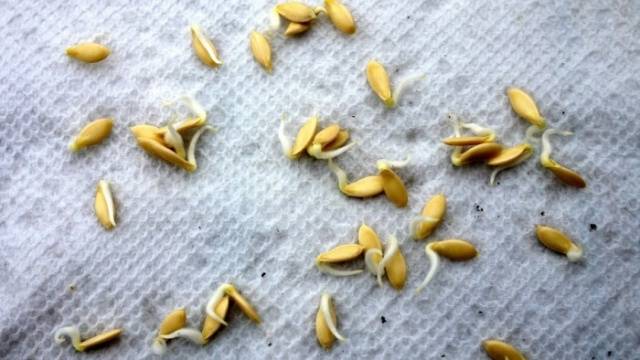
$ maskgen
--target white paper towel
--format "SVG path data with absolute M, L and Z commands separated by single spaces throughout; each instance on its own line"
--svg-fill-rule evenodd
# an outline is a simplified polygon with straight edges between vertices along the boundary
M 0 301 L 0 357 L 11 359 L 79 358 L 71 347 L 55 345 L 52 333 L 61 326 L 79 325 L 84 335 L 119 326 L 126 330 L 120 342 L 89 355 L 93 358 L 151 358 L 150 345 L 160 320 L 175 307 L 187 306 L 190 324 L 199 328 L 207 298 L 221 282 L 232 280 L 261 313 L 265 323 L 258 329 L 235 309 L 230 313 L 230 326 L 203 348 L 181 341 L 170 342 L 167 358 L 358 358 L 483 359 L 481 340 L 493 336 L 514 343 L 531 359 L 640 359 L 640 307 L 638 217 L 640 57 L 640 4 L 636 1 L 417 1 L 379 2 L 348 0 L 359 28 L 356 36 L 343 36 L 323 17 L 305 37 L 274 41 L 274 73 L 268 76 L 251 58 L 247 34 L 256 27 L 265 29 L 272 2 L 95 2 L 1 1 L 0 108 Z M 583 172 L 589 187 L 579 191 L 561 184 L 534 159 L 499 176 L 499 186 L 488 187 L 488 167 L 453 168 L 441 139 L 451 133 L 445 114 L 450 110 L 495 129 L 504 144 L 520 141 L 528 124 L 515 117 L 503 92 L 509 84 L 530 90 L 552 127 L 575 131 L 573 138 L 554 138 L 556 159 Z M 399 171 L 410 191 L 410 207 L 398 210 L 383 197 L 362 201 L 343 197 L 323 162 L 304 159 L 294 163 L 282 156 L 276 135 L 279 119 L 285 111 L 298 124 L 315 112 L 326 122 L 340 122 L 360 145 L 337 161 L 355 178 L 373 173 L 376 159 L 412 156 L 412 165 Z M 163 124 L 167 117 L 159 102 L 188 92 L 207 108 L 218 133 L 203 135 L 198 150 L 199 170 L 190 174 L 149 157 L 137 146 L 127 127 L 140 123 Z M 387 286 L 379 288 L 371 275 L 340 279 L 321 274 L 313 266 L 314 255 L 335 245 L 352 241 L 363 219 L 382 235 L 397 233 L 410 268 L 407 289 L 399 293 Z M 432 238 L 462 237 L 478 245 L 481 256 L 468 264 L 444 262 L 442 270 L 420 297 L 412 293 L 428 269 L 423 244 L 408 239 L 408 224 L 429 196 L 441 191 L 449 197 L 448 217 Z M 365 83 L 364 66 L 373 57 L 386 64 L 393 82 L 417 71 L 426 72 L 428 79 L 406 93 L 397 109 L 386 110 Z M 313 320 L 322 290 L 334 294 L 341 332 L 350 339 L 326 353 L 315 342 Z M 576 265 L 540 246 L 532 233 L 537 222 L 562 228 L 585 248 L 585 262 Z M 66 143 L 89 119 L 114 116 L 115 130 L 105 143 L 77 154 L 67 152 Z M 112 182 L 119 224 L 113 232 L 104 231 L 94 217 L 92 206 L 96 183 L 101 177 Z M 198 22 L 218 47 L 225 65 L 213 71 L 193 56 L 187 26 Z M 86 65 L 65 57 L 64 47 L 99 34 L 113 52 L 103 63 Z

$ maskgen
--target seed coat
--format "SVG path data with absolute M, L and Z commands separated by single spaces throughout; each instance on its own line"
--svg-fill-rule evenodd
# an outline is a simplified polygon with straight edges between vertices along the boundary
M 536 104 L 532 97 L 522 89 L 514 87 L 509 87 L 506 91 L 508 97 L 513 110 L 520 117 L 541 129 L 546 127 L 546 123 L 544 118 L 540 113 Z
M 334 140 L 329 143 L 324 145 L 322 149 L 324 151 L 330 151 L 335 150 L 341 147 L 348 141 L 350 136 L 348 131 L 344 130 L 340 130 L 338 134 Z
M 151 138 L 138 138 L 137 140 L 140 147 L 141 147 L 148 153 L 165 161 L 169 163 L 180 167 L 189 172 L 192 172 L 196 170 L 197 166 L 194 164 L 181 157 L 176 153 L 167 147 L 162 143 Z
M 158 329 L 158 334 L 159 336 L 171 334 L 175 331 L 185 327 L 186 323 L 186 312 L 184 308 L 179 308 L 174 310 L 165 317 L 161 323 Z
M 305 150 L 311 143 L 316 133 L 317 129 L 318 121 L 317 117 L 313 116 L 307 120 L 307 121 L 300 129 L 296 137 L 293 147 L 291 151 L 291 157 L 298 158 Z
M 266 37 L 262 34 L 253 30 L 250 35 L 250 47 L 255 60 L 269 73 L 272 71 L 272 55 L 271 46 L 269 42 Z
M 307 31 L 311 28 L 311 23 L 304 23 L 290 22 L 287 26 L 287 27 L 284 33 L 287 36 L 294 36 L 299 35 L 306 32 Z
M 72 140 L 69 145 L 69 149 L 72 151 L 77 151 L 89 146 L 98 144 L 108 137 L 110 135 L 113 125 L 113 120 L 110 118 L 100 118 L 88 123 Z
M 292 22 L 301 23 L 306 23 L 311 21 L 316 18 L 316 14 L 314 9 L 305 4 L 298 2 L 285 2 L 287 3 L 278 4 L 275 8 L 279 15 L 288 20 Z
M 382 179 L 383 185 L 383 189 L 388 199 L 392 202 L 398 207 L 401 208 L 406 206 L 408 202 L 408 194 L 406 190 L 405 186 L 403 182 L 397 174 L 392 170 L 388 168 L 384 168 L 380 170 L 379 174 Z
M 95 43 L 89 42 L 87 43 L 81 43 L 68 47 L 66 50 L 67 55 L 75 59 L 88 63 L 95 63 L 103 60 L 110 55 L 110 50 L 106 46 Z
M 526 360 L 523 354 L 512 345 L 502 341 L 495 339 L 490 339 L 483 341 L 482 345 L 485 351 L 490 358 L 494 360 Z
M 522 156 L 529 155 L 533 150 L 530 144 L 520 144 L 506 149 L 502 149 L 497 155 L 489 159 L 486 164 L 490 166 L 508 166 L 519 160 Z
M 456 239 L 451 239 L 449 240 L 445 240 L 434 242 L 430 244 L 431 249 L 441 256 L 453 261 L 466 261 L 476 257 L 478 253 L 474 245 L 467 241 Z
M 123 331 L 122 329 L 113 329 L 100 334 L 85 340 L 80 343 L 81 351 L 85 351 L 90 349 L 104 344 L 119 338 Z
M 419 221 L 415 226 L 411 226 L 415 229 L 412 232 L 416 240 L 421 240 L 427 237 L 438 227 L 445 215 L 447 202 L 445 195 L 441 193 L 439 193 L 429 199 L 425 204 L 422 210 L 421 214 L 423 218 L 418 220 Z M 423 219 L 433 219 L 436 221 L 426 221 Z
M 317 256 L 316 262 L 327 263 L 336 263 L 354 260 L 360 256 L 364 252 L 364 247 L 359 244 L 342 244 L 328 251 L 324 252 Z
M 344 33 L 348 34 L 352 34 L 356 32 L 356 27 L 355 22 L 350 11 L 343 3 L 338 0 L 325 0 L 324 2 L 326 11 L 330 19 L 336 28 Z
M 332 124 L 321 130 L 316 134 L 313 140 L 313 144 L 318 144 L 323 146 L 330 143 L 337 138 L 340 131 L 340 126 L 336 124 Z
M 199 26 L 195 24 L 191 26 L 192 43 L 194 52 L 199 59 L 206 65 L 212 67 L 216 67 L 222 64 L 217 50 L 210 39 L 206 37 Z
M 403 288 L 405 284 L 406 280 L 407 267 L 405 259 L 402 253 L 400 248 L 398 246 L 398 249 L 385 266 L 385 269 L 387 277 L 391 286 L 398 290 Z
M 96 215 L 99 221 L 105 229 L 110 230 L 116 226 L 115 217 L 115 208 L 112 194 L 110 188 L 109 183 L 104 180 L 100 180 L 97 186 L 94 207 Z
M 469 164 L 474 162 L 483 161 L 491 158 L 499 154 L 502 149 L 502 145 L 495 143 L 481 143 L 483 144 L 476 145 L 465 151 L 460 154 L 454 152 L 455 155 L 452 155 L 452 161 L 455 166 L 461 166 Z
M 546 247 L 556 252 L 566 255 L 570 261 L 576 261 L 581 259 L 583 253 L 582 248 L 571 240 L 568 236 L 558 229 L 543 225 L 536 225 L 536 235 L 539 241 Z
M 395 106 L 395 101 L 392 96 L 388 74 L 383 65 L 375 60 L 372 60 L 368 62 L 366 69 L 366 74 L 369 85 L 376 95 L 384 102 L 387 107 L 391 108 Z
M 201 333 L 202 338 L 207 341 L 218 331 L 222 324 L 209 316 L 205 314 L 205 318 L 203 322 Z M 229 296 L 224 296 L 220 302 L 215 306 L 215 311 L 218 316 L 223 319 L 226 317 L 227 312 L 229 308 L 230 301 L 229 300 Z

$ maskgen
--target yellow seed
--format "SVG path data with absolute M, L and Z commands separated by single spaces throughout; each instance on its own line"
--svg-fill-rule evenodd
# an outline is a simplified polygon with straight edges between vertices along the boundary
M 186 323 L 186 312 L 184 308 L 179 308 L 174 310 L 166 316 L 159 326 L 158 331 L 158 336 L 167 335 L 175 331 L 185 327 Z
M 405 186 L 403 182 L 397 174 L 392 170 L 388 168 L 384 168 L 380 170 L 379 174 L 382 178 L 383 185 L 383 189 L 387 198 L 397 206 L 401 208 L 406 206 L 408 202 L 408 194 L 406 190 Z
M 572 261 L 576 261 L 582 257 L 582 250 L 580 246 L 576 244 L 565 234 L 559 230 L 554 228 L 542 225 L 536 225 L 536 235 L 538 239 L 543 245 L 552 250 L 565 255 Z
M 323 146 L 330 143 L 337 138 L 340 131 L 340 126 L 336 124 L 332 124 L 318 132 L 315 136 L 313 140 L 313 144 L 319 144 Z
M 501 144 L 493 143 L 481 143 L 483 144 L 476 145 L 465 151 L 460 155 L 454 165 L 459 166 L 469 164 L 474 162 L 481 161 L 492 158 L 501 152 L 502 148 Z
M 316 336 L 319 343 L 324 349 L 329 349 L 335 341 L 335 337 L 330 330 L 322 314 L 322 312 L 319 308 L 316 315 L 315 327 L 316 329 Z M 335 305 L 331 299 L 330 301 L 330 312 L 333 322 L 337 327 L 337 320 L 335 308 Z
M 108 230 L 116 226 L 115 219 L 115 207 L 113 202 L 113 198 L 110 189 L 109 185 L 105 180 L 100 180 L 97 187 L 94 205 L 96 216 L 104 228 Z
M 69 145 L 69 149 L 73 151 L 77 151 L 83 148 L 100 143 L 109 136 L 113 126 L 113 120 L 110 118 L 101 118 L 91 122 L 85 126 Z
M 304 23 L 290 22 L 287 27 L 284 33 L 287 36 L 295 36 L 304 33 L 310 29 L 311 25 L 311 23 Z
M 221 66 L 222 62 L 216 49 L 210 39 L 205 36 L 199 26 L 193 24 L 191 27 L 192 42 L 195 54 L 203 63 L 211 67 Z
M 429 245 L 431 249 L 440 255 L 453 261 L 464 261 L 469 260 L 475 257 L 478 253 L 474 245 L 464 240 L 452 239 L 450 240 L 445 240 L 434 242 Z
M 317 129 L 318 121 L 317 117 L 313 116 L 314 117 L 309 118 L 305 124 L 301 127 L 296 137 L 294 145 L 291 151 L 291 157 L 295 158 L 299 157 L 311 143 L 316 133 Z
M 326 252 L 324 252 L 317 256 L 316 261 L 323 263 L 335 263 L 348 261 L 353 260 L 357 258 L 363 253 L 364 249 L 362 245 L 358 244 L 344 244 L 336 247 Z
M 382 244 L 376 232 L 372 228 L 365 224 L 363 224 L 359 227 L 358 234 L 358 243 L 363 247 L 365 251 L 369 249 L 377 249 L 382 250 Z
M 95 63 L 105 59 L 110 55 L 110 50 L 103 45 L 95 43 L 80 43 L 67 48 L 66 51 L 67 55 L 78 60 L 89 63 Z
M 399 247 L 398 250 L 391 258 L 385 267 L 386 274 L 390 284 L 396 289 L 401 289 L 404 287 L 406 280 L 406 275 L 407 271 L 405 259 Z
M 461 137 L 449 137 L 442 140 L 444 144 L 452 146 L 471 146 L 481 144 L 488 141 L 491 136 L 463 136 Z
M 530 144 L 520 144 L 510 148 L 502 149 L 498 155 L 491 158 L 487 161 L 487 165 L 492 166 L 508 166 L 517 162 L 524 156 L 528 156 L 533 150 Z
M 160 128 L 150 125 L 142 124 L 140 125 L 136 125 L 130 128 L 136 139 L 143 138 L 148 138 L 153 139 L 164 144 L 164 132 Z
M 231 299 L 235 302 L 244 314 L 256 323 L 260 323 L 261 319 L 254 307 L 233 287 L 227 292 L 227 293 Z
M 85 340 L 80 343 L 80 348 L 84 351 L 104 344 L 114 340 L 119 337 L 122 333 L 123 329 L 113 329 Z
M 541 115 L 535 102 L 530 95 L 525 92 L 521 89 L 514 87 L 509 87 L 506 91 L 513 110 L 519 116 L 532 124 L 540 128 L 545 128 L 546 126 L 545 120 Z
M 347 34 L 353 34 L 356 30 L 356 26 L 352 16 L 348 8 L 343 5 L 339 0 L 325 0 L 324 2 L 326 10 L 332 22 L 336 28 L 343 32 Z
M 494 339 L 491 339 L 483 341 L 483 345 L 484 349 L 490 358 L 494 360 L 526 360 L 523 354 L 519 351 L 513 346 L 509 344 L 499 340 Z
M 351 197 L 362 198 L 370 197 L 378 195 L 384 191 L 383 182 L 382 176 L 376 175 L 368 176 L 355 181 L 344 186 L 341 190 L 344 194 Z
M 437 227 L 440 223 L 444 217 L 446 210 L 446 197 L 441 193 L 430 198 L 423 208 L 421 212 L 422 216 L 432 218 L 438 220 L 436 223 L 422 221 L 418 226 L 416 230 L 416 239 L 423 239 L 429 236 Z
M 310 21 L 316 18 L 316 14 L 313 8 L 305 4 L 298 2 L 288 2 L 277 5 L 275 8 L 278 14 L 284 18 L 292 22 L 301 23 L 305 23 Z
M 348 141 L 350 136 L 348 131 L 344 130 L 340 130 L 336 138 L 331 142 L 323 146 L 323 151 L 329 151 L 337 149 L 341 147 Z
M 272 63 L 271 46 L 269 42 L 266 37 L 262 34 L 253 30 L 250 35 L 250 44 L 251 50 L 255 59 L 263 68 L 269 72 L 273 71 L 272 70 Z
M 175 129 L 180 135 L 184 136 L 192 130 L 198 129 L 207 123 L 207 121 L 199 116 L 195 118 L 191 118 L 180 122 L 175 124 Z M 168 132 L 168 128 L 165 126 L 160 129 L 164 133 Z
M 201 332 L 203 340 L 208 340 L 218 331 L 222 324 L 209 316 L 205 316 Z M 221 301 L 217 304 L 215 308 L 215 312 L 220 318 L 225 319 L 229 306 L 229 296 L 224 296 Z
M 167 147 L 162 143 L 156 140 L 149 138 L 138 138 L 137 140 L 139 145 L 148 153 L 157 157 L 169 163 L 180 167 L 187 171 L 191 172 L 196 170 L 196 165 L 187 161 L 179 156 L 176 152 Z
M 380 99 L 384 102 L 387 107 L 395 107 L 395 101 L 392 96 L 388 74 L 382 64 L 374 60 L 368 62 L 366 70 L 367 79 L 370 86 Z
M 575 187 L 582 188 L 586 187 L 586 182 L 579 173 L 565 166 L 560 164 L 552 159 L 548 159 L 543 165 L 549 170 L 554 173 L 555 176 L 562 181 L 567 184 Z

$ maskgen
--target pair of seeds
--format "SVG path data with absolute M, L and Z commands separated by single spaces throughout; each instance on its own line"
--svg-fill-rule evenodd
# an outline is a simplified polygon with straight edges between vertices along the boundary
M 448 240 L 437 241 L 429 243 L 425 247 L 425 252 L 430 262 L 430 268 L 425 278 L 417 288 L 416 293 L 421 292 L 429 283 L 438 271 L 440 262 L 440 255 L 452 261 L 465 261 L 470 260 L 476 257 L 478 253 L 474 245 L 467 241 L 458 239 L 450 239 Z
M 516 348 L 512 345 L 503 341 L 495 339 L 489 339 L 482 342 L 483 347 L 485 351 L 490 358 L 494 360 L 526 360 L 525 356 Z
M 122 334 L 123 330 L 119 328 L 110 330 L 82 341 L 79 330 L 77 326 L 68 326 L 57 330 L 54 336 L 55 343 L 61 344 L 65 342 L 65 338 L 68 337 L 76 351 L 83 352 L 98 347 L 115 340 Z
M 190 25 L 190 30 L 192 39 L 192 43 L 195 55 L 199 58 L 202 63 L 210 67 L 216 67 L 222 65 L 222 62 L 219 55 L 217 50 L 211 40 L 207 37 L 199 26 L 195 24 Z
M 447 201 L 445 195 L 440 193 L 428 199 L 424 206 L 419 217 L 413 220 L 410 227 L 410 231 L 414 240 L 422 240 L 428 237 L 438 226 L 442 221 L 446 212 Z
M 335 340 L 346 341 L 346 338 L 337 331 L 337 319 L 335 305 L 329 293 L 322 293 L 319 306 L 316 316 L 315 323 L 316 335 L 318 342 L 324 349 L 328 350 L 333 344 Z
M 225 318 L 232 300 L 240 309 L 243 313 L 256 323 L 260 323 L 261 320 L 258 314 L 251 304 L 238 292 L 234 285 L 226 283 L 219 286 L 209 301 L 206 306 L 206 315 L 201 330 L 186 327 L 187 316 L 184 308 L 178 308 L 165 317 L 158 329 L 158 333 L 152 345 L 152 351 L 156 354 L 160 355 L 166 352 L 166 340 L 178 338 L 184 338 L 198 345 L 205 345 L 221 327 L 221 325 L 228 326 Z
M 565 255 L 569 261 L 574 262 L 582 259 L 583 251 L 581 247 L 570 239 L 565 233 L 555 228 L 543 225 L 536 225 L 535 233 L 538 239 L 544 246 L 554 251 Z
M 348 131 L 343 129 L 337 124 L 332 124 L 318 131 L 319 121 L 317 116 L 311 116 L 303 125 L 299 130 L 293 144 L 287 136 L 285 132 L 285 123 L 284 116 L 281 121 L 278 134 L 283 153 L 292 160 L 299 159 L 305 152 L 309 155 L 317 159 L 325 160 L 334 158 L 349 150 L 355 143 L 345 145 L 348 141 L 350 136 Z
M 198 141 L 203 132 L 207 130 L 214 130 L 211 126 L 207 126 L 206 113 L 202 106 L 193 99 L 188 97 L 185 97 L 181 99 L 191 110 L 195 114 L 195 118 L 191 118 L 175 123 L 170 123 L 164 127 L 160 127 L 144 124 L 133 126 L 130 129 L 136 138 L 139 146 L 148 153 L 169 163 L 182 168 L 190 173 L 197 169 L 197 162 L 195 156 L 195 149 Z M 188 148 L 186 148 L 184 138 L 191 135 Z
M 399 208 L 406 207 L 408 200 L 408 193 L 403 181 L 391 167 L 399 168 L 406 166 L 410 159 L 401 161 L 379 160 L 376 165 L 378 169 L 378 174 L 367 176 L 352 182 L 349 182 L 346 172 L 331 160 L 328 163 L 329 170 L 336 175 L 338 182 L 338 186 L 341 192 L 349 197 L 362 198 L 372 197 L 380 194 L 384 192 L 387 198 Z
M 66 54 L 70 57 L 86 63 L 94 63 L 99 62 L 107 58 L 111 54 L 110 50 L 106 46 L 93 42 L 87 42 L 76 44 L 71 46 L 66 49 Z
M 395 107 L 402 93 L 407 87 L 416 82 L 425 78 L 425 76 L 421 74 L 408 77 L 399 81 L 398 85 L 393 93 L 392 92 L 389 77 L 387 71 L 381 63 L 375 60 L 370 60 L 367 64 L 365 73 L 366 73 L 367 80 L 372 90 L 389 109 Z
M 399 246 L 397 238 L 393 235 L 389 235 L 387 245 L 383 253 L 383 246 L 376 232 L 370 227 L 363 223 L 358 230 L 358 243 L 354 244 L 346 244 L 340 245 L 317 256 L 316 261 L 316 265 L 320 271 L 337 276 L 347 276 L 359 274 L 363 271 L 362 269 L 350 270 L 340 270 L 332 268 L 331 264 L 343 263 L 356 260 L 364 254 L 365 262 L 367 270 L 377 277 L 378 284 L 382 287 L 382 275 L 386 275 L 392 287 L 397 289 L 401 289 L 405 286 L 407 269 L 406 262 Z

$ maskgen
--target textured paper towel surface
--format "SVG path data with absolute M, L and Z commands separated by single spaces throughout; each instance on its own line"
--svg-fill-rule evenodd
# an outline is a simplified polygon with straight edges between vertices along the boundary
M 323 18 L 301 39 L 274 41 L 274 74 L 268 75 L 255 64 L 248 49 L 248 32 L 266 25 L 271 2 L 157 2 L 133 5 L 126 1 L 96 2 L 0 2 L 1 45 L 0 66 L 0 257 L 0 357 L 14 359 L 80 358 L 69 345 L 55 345 L 52 332 L 64 325 L 79 325 L 87 335 L 118 326 L 126 330 L 119 343 L 88 355 L 92 358 L 151 358 L 150 344 L 160 320 L 175 307 L 186 306 L 191 326 L 200 326 L 204 305 L 219 283 L 231 280 L 256 306 L 265 322 L 257 328 L 234 308 L 227 327 L 204 349 L 182 341 L 171 342 L 167 358 L 360 358 L 483 359 L 481 340 L 498 337 L 517 345 L 531 359 L 640 359 L 639 211 L 640 5 L 634 1 L 519 1 L 515 2 L 435 1 L 380 2 L 349 0 L 359 31 L 353 38 L 341 35 Z M 508 84 L 531 90 L 552 127 L 575 131 L 575 137 L 554 137 L 556 159 L 581 171 L 589 183 L 583 191 L 561 185 L 533 159 L 500 175 L 498 187 L 487 186 L 490 170 L 484 167 L 453 168 L 448 161 L 449 151 L 438 140 L 451 134 L 445 115 L 450 110 L 497 130 L 502 141 L 512 145 L 522 138 L 526 124 L 513 115 L 503 91 Z M 412 165 L 399 171 L 410 191 L 410 207 L 398 210 L 383 197 L 362 201 L 342 197 L 324 162 L 305 159 L 293 163 L 282 156 L 275 132 L 283 111 L 293 119 L 289 133 L 314 112 L 349 129 L 359 146 L 338 161 L 355 178 L 373 173 L 375 159 L 413 157 Z M 163 124 L 167 117 L 159 102 L 188 92 L 206 107 L 218 133 L 203 135 L 198 151 L 200 169 L 191 175 L 146 156 L 137 146 L 127 127 L 140 123 Z M 319 273 L 312 265 L 316 254 L 335 245 L 352 241 L 363 219 L 383 236 L 397 233 L 409 265 L 408 287 L 402 292 L 378 287 L 372 276 L 333 278 Z M 429 196 L 441 191 L 449 197 L 448 217 L 432 238 L 463 237 L 478 245 L 481 256 L 470 263 L 443 262 L 442 270 L 420 297 L 412 294 L 429 267 L 421 244 L 408 239 L 408 224 Z M 371 57 L 386 63 L 393 81 L 422 70 L 429 79 L 407 92 L 397 109 L 387 111 L 369 89 L 362 71 Z M 315 342 L 313 322 L 321 291 L 334 293 L 341 331 L 350 339 L 326 353 Z M 575 265 L 539 246 L 532 231 L 538 222 L 560 227 L 585 247 L 586 260 Z M 112 115 L 117 125 L 106 143 L 78 154 L 67 152 L 66 143 L 88 120 Z M 97 224 L 92 207 L 96 182 L 102 178 L 112 181 L 119 226 L 108 233 Z M 215 71 L 202 65 L 192 54 L 187 25 L 198 22 L 218 47 L 225 65 Z M 87 66 L 64 56 L 64 47 L 100 34 L 113 53 L 105 62 Z

